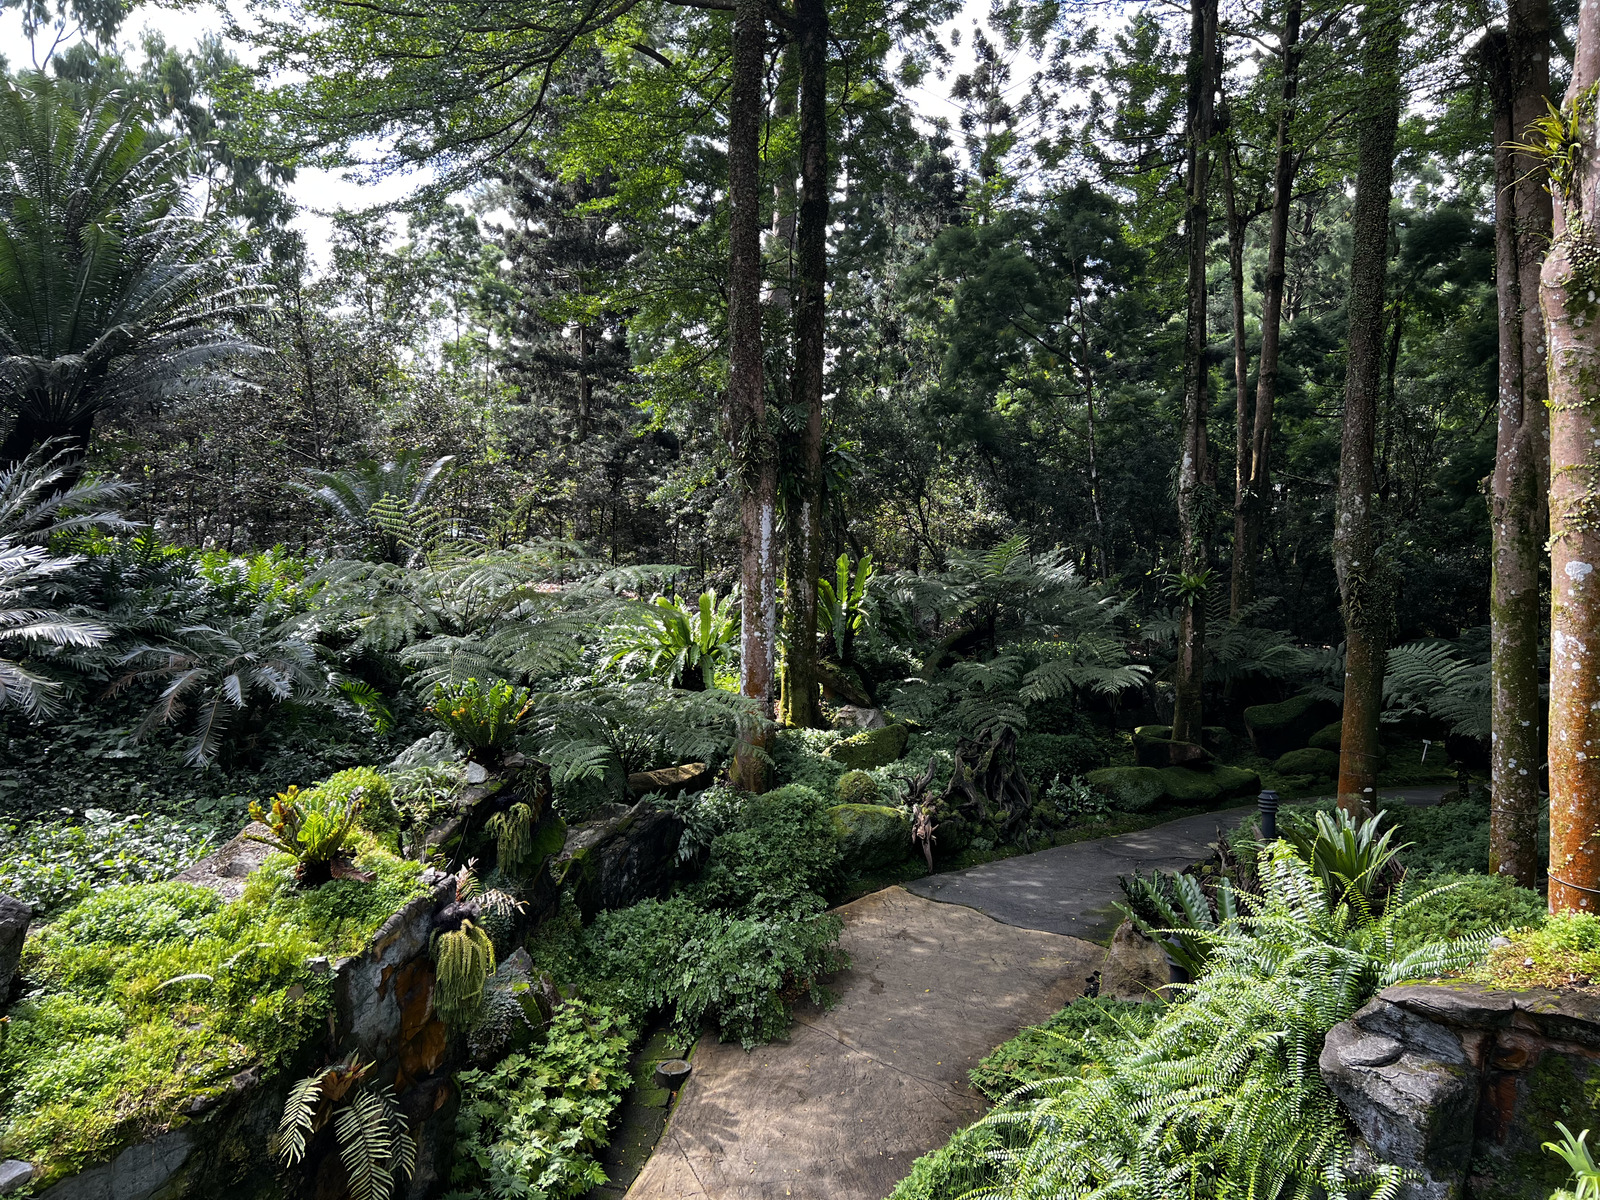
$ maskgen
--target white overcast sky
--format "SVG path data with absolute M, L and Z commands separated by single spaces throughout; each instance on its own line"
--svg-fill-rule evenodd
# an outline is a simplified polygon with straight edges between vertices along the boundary
M 322 260 L 331 226 L 326 214 L 338 208 L 356 210 L 397 200 L 413 188 L 417 181 L 395 176 L 376 184 L 362 183 L 336 171 L 302 170 L 288 190 L 303 212 L 295 224 L 303 231 L 314 254 Z M 951 30 L 961 30 L 953 66 L 945 71 L 943 80 L 930 77 L 922 86 L 911 90 L 909 98 L 927 120 L 946 116 L 953 124 L 961 111 L 948 95 L 955 76 L 971 66 L 971 28 L 988 13 L 988 0 L 965 0 L 963 12 L 941 30 L 941 37 L 948 46 Z M 216 14 L 206 6 L 183 10 L 141 6 L 126 20 L 120 40 L 136 58 L 141 32 L 148 28 L 160 33 L 168 43 L 183 49 L 192 48 L 203 34 L 218 27 Z M 20 10 L 8 7 L 0 11 L 0 51 L 12 69 L 26 67 L 33 59 L 34 49 L 22 32 Z M 1033 66 L 1019 61 L 1011 79 L 1011 90 L 1025 89 Z M 50 43 L 42 35 L 37 53 L 45 55 Z

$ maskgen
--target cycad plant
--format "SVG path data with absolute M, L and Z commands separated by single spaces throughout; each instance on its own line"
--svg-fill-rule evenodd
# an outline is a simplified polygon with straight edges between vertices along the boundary
M 258 289 L 240 280 L 223 248 L 225 223 L 193 213 L 182 142 L 161 140 L 143 125 L 137 108 L 117 93 L 101 95 L 81 114 L 69 106 L 67 89 L 41 72 L 0 83 L 0 410 L 12 417 L 0 462 L 17 463 L 39 444 L 56 439 L 79 461 L 98 413 L 134 402 L 163 399 L 196 373 L 250 347 L 232 331 L 237 319 L 257 308 Z
M 608 665 L 626 672 L 661 679 L 688 690 L 706 690 L 714 687 L 717 668 L 728 658 L 739 631 L 739 616 L 733 594 L 719 599 L 715 591 L 702 592 L 691 609 L 673 597 L 659 596 L 649 605 L 642 605 L 610 632 Z
M 1395 859 L 1407 846 L 1391 844 L 1395 830 L 1380 830 L 1381 815 L 1358 820 L 1340 809 L 1333 813 L 1318 811 L 1310 829 L 1287 824 L 1282 835 L 1318 876 L 1331 903 L 1348 902 L 1363 909 L 1380 908 L 1399 873 Z

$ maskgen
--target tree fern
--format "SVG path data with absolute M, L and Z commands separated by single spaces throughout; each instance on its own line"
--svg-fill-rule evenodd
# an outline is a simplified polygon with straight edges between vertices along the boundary
M 1487 647 L 1480 650 L 1463 637 L 1461 645 L 1440 641 L 1413 642 L 1389 651 L 1384 679 L 1386 720 L 1411 715 L 1427 715 L 1443 723 L 1451 733 L 1488 742 L 1490 735 L 1490 683 Z

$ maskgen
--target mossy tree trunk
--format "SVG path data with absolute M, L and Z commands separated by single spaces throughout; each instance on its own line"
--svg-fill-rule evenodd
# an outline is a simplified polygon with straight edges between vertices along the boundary
M 1551 230 L 1552 212 L 1541 164 L 1530 155 L 1512 152 L 1506 144 L 1522 139 L 1530 123 L 1543 113 L 1549 86 L 1550 17 L 1548 0 L 1509 0 L 1506 30 L 1492 30 L 1482 45 L 1494 110 L 1496 267 L 1499 328 L 1499 413 L 1496 462 L 1490 498 L 1493 547 L 1491 598 L 1491 786 L 1490 869 L 1530 888 L 1536 883 L 1544 716 L 1539 687 L 1539 646 L 1542 623 L 1540 579 L 1547 519 L 1549 451 L 1544 321 L 1537 302 L 1540 268 Z
M 1368 2 L 1362 13 L 1364 104 L 1358 118 L 1356 186 L 1352 210 L 1352 249 L 1348 305 L 1348 357 L 1333 552 L 1346 632 L 1346 663 L 1338 790 L 1339 807 L 1355 815 L 1374 803 L 1380 751 L 1378 732 L 1385 662 L 1393 619 L 1392 580 L 1380 557 L 1381 540 L 1376 509 L 1374 448 L 1384 352 L 1384 300 L 1394 155 L 1400 108 L 1398 15 L 1387 2 Z
M 1554 202 L 1553 239 L 1542 269 L 1541 292 L 1548 347 L 1550 470 L 1549 495 L 1551 598 L 1551 638 L 1549 730 L 1550 852 L 1549 906 L 1552 912 L 1595 912 L 1600 901 L 1600 578 L 1595 568 L 1600 561 L 1600 316 L 1600 251 L 1595 232 L 1600 226 L 1600 168 L 1589 149 L 1596 139 L 1595 88 L 1600 76 L 1600 5 L 1590 2 L 1580 6 L 1576 57 L 1566 103 L 1579 114 L 1579 137 L 1564 148 L 1576 154 L 1569 170 L 1552 170 Z
M 734 19 L 728 147 L 729 173 L 729 347 L 728 432 L 732 457 L 739 475 L 741 580 L 741 692 L 756 702 L 762 718 L 772 718 L 776 635 L 776 457 L 765 414 L 761 302 L 760 146 L 766 30 L 761 0 L 739 0 Z M 758 744 L 766 734 L 755 730 L 735 747 L 733 780 L 752 792 L 765 789 L 765 774 Z
M 1240 468 L 1244 479 L 1236 505 L 1231 607 L 1234 614 L 1254 600 L 1257 548 L 1270 493 L 1270 458 L 1286 276 L 1286 257 L 1293 191 L 1300 153 L 1294 142 L 1294 122 L 1297 103 L 1301 52 L 1300 37 L 1302 13 L 1300 0 L 1288 0 L 1279 45 L 1282 75 L 1276 136 L 1273 201 L 1269 219 L 1268 254 L 1262 296 L 1262 334 L 1253 417 L 1248 450 L 1248 469 Z
M 1210 526 L 1213 506 L 1209 497 L 1207 419 L 1208 410 L 1206 254 L 1209 228 L 1209 193 L 1217 68 L 1217 0 L 1192 0 L 1188 59 L 1186 209 L 1185 223 L 1188 253 L 1187 307 L 1184 358 L 1184 394 L 1177 495 L 1180 532 L 1180 573 L 1192 584 L 1183 590 L 1174 696 L 1173 740 L 1198 743 L 1201 735 L 1204 676 L 1204 624 L 1206 599 L 1197 581 L 1208 570 Z
M 799 129 L 801 186 L 796 257 L 795 358 L 792 379 L 792 404 L 805 417 L 800 439 L 798 503 L 786 517 L 789 530 L 786 579 L 786 656 L 782 719 L 792 727 L 813 727 L 822 725 L 818 694 L 817 649 L 817 585 L 821 562 L 822 515 L 825 510 L 822 435 L 825 355 L 828 194 L 826 85 L 829 24 L 825 0 L 795 0 L 796 49 L 799 62 Z

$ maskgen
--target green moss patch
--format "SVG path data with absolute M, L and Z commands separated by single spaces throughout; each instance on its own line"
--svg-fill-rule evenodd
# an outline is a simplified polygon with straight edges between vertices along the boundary
M 1311 737 L 1328 723 L 1337 713 L 1336 707 L 1328 701 L 1301 694 L 1278 703 L 1247 707 L 1242 715 L 1257 753 L 1270 758 L 1307 746 Z
M 1208 806 L 1222 799 L 1222 790 L 1207 772 L 1191 770 L 1184 767 L 1168 767 L 1158 771 L 1162 777 L 1166 798 L 1179 804 Z
M 1600 917 L 1584 914 L 1552 914 L 1539 926 L 1510 934 L 1511 945 L 1493 949 L 1484 964 L 1473 976 L 1476 980 L 1496 987 L 1519 989 L 1539 987 L 1589 987 L 1600 979 Z
M 850 770 L 868 770 L 887 765 L 898 760 L 905 751 L 909 735 L 909 728 L 901 723 L 877 729 L 866 730 L 839 741 L 826 750 L 826 755 Z
M 1308 742 L 1308 746 L 1337 753 L 1341 749 L 1342 735 L 1342 718 L 1325 726 L 1312 735 Z
M 883 799 L 881 786 L 872 775 L 864 771 L 852 770 L 840 777 L 835 792 L 841 804 L 879 805 Z
M 851 874 L 883 868 L 909 856 L 911 852 L 910 821 L 899 809 L 879 805 L 846 803 L 834 806 L 829 811 L 841 851 L 842 869 Z
M 304 1042 L 321 1035 L 332 1001 L 329 981 L 309 971 L 307 958 L 357 953 L 391 914 L 422 890 L 421 864 L 398 859 L 364 834 L 356 865 L 378 877 L 373 881 L 337 880 L 307 892 L 295 886 L 289 856 L 271 855 L 232 904 L 196 884 L 169 882 L 111 888 L 80 903 L 28 939 L 21 969 L 32 991 L 10 1013 L 9 1034 L 0 1044 L 0 1154 L 43 1164 L 37 1187 L 111 1157 L 124 1145 L 185 1123 L 188 1113 L 224 1092 L 232 1075 L 258 1065 L 266 1074 L 288 1065 Z
M 1339 767 L 1339 755 L 1331 751 L 1308 747 L 1282 754 L 1273 764 L 1273 770 L 1282 775 L 1297 776 L 1309 776 L 1317 778 L 1332 778 L 1337 775 Z
M 1144 812 L 1157 806 L 1166 797 L 1166 782 L 1160 770 L 1148 767 L 1112 767 L 1091 772 L 1085 777 L 1089 785 L 1104 794 L 1115 808 L 1128 812 Z

